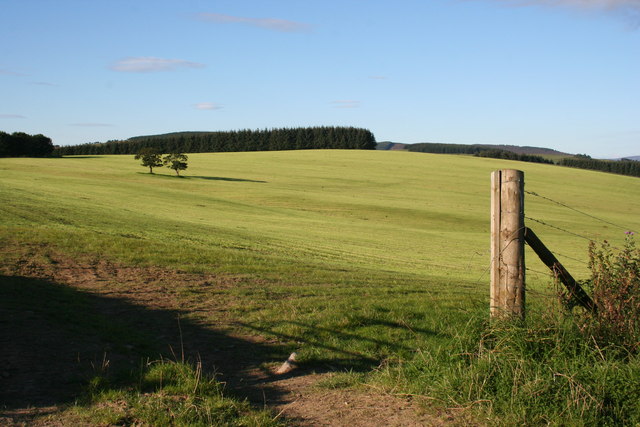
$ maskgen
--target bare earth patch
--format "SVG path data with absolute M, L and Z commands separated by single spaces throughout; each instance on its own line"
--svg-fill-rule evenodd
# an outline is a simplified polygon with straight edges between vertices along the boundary
M 412 399 L 388 395 L 374 390 L 321 389 L 315 385 L 330 373 L 318 374 L 301 367 L 285 375 L 276 375 L 260 368 L 267 364 L 276 366 L 289 356 L 279 343 L 257 336 L 240 335 L 233 331 L 233 319 L 228 309 L 229 304 L 238 303 L 220 296 L 222 290 L 236 285 L 242 278 L 190 273 L 152 267 L 128 267 L 97 259 L 72 259 L 43 246 L 21 247 L 0 246 L 0 287 L 7 302 L 0 307 L 0 425 L 65 425 L 65 420 L 59 417 L 60 411 L 73 403 L 87 380 L 97 373 L 119 369 L 135 370 L 140 364 L 141 354 L 201 361 L 204 369 L 218 374 L 230 393 L 247 398 L 257 406 L 269 408 L 289 425 L 314 426 L 413 426 L 449 424 L 454 421 L 447 413 L 436 416 L 423 413 Z M 191 297 L 178 294 L 186 290 Z
M 436 417 L 419 411 L 416 406 L 411 400 L 378 393 L 370 393 L 360 390 L 323 390 L 313 386 L 328 374 L 310 374 L 303 376 L 279 380 L 275 382 L 280 388 L 289 391 L 283 400 L 272 406 L 294 424 L 320 426 L 353 426 L 357 427 L 376 426 L 434 426 L 446 424 L 447 417 Z

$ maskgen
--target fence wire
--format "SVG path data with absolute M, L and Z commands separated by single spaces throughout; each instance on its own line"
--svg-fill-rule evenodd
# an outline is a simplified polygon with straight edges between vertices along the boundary
M 627 233 L 635 234 L 636 233 L 631 227 L 627 227 L 599 217 L 575 208 L 567 204 L 553 199 L 535 192 L 525 190 L 525 193 L 539 198 L 572 211 L 580 214 L 584 216 L 615 227 L 623 230 Z M 574 232 L 540 219 L 525 216 L 526 219 L 538 223 L 542 225 L 562 232 L 591 242 L 601 242 L 601 239 L 592 238 L 579 233 Z M 585 262 L 565 255 L 564 257 L 580 262 Z M 609 246 L 613 249 L 620 250 L 620 248 L 613 246 Z M 562 255 L 554 252 L 554 254 L 562 256 Z
M 526 194 L 542 199 L 548 202 L 572 211 L 588 218 L 619 229 L 625 230 L 627 234 L 634 234 L 635 232 L 631 227 L 627 227 L 622 225 L 583 211 L 575 208 L 567 204 L 539 194 L 539 193 L 524 190 Z M 587 236 L 550 223 L 542 219 L 525 216 L 526 219 L 569 235 L 595 243 L 602 240 Z M 557 257 L 565 258 L 582 264 L 589 265 L 589 263 L 583 260 L 557 252 L 551 251 Z M 549 271 L 545 273 L 526 267 L 526 271 L 533 274 L 534 277 L 539 278 L 538 274 L 547 277 L 552 277 L 553 273 Z M 550 297 L 557 296 L 557 292 L 553 294 L 542 292 L 532 289 L 527 289 L 527 292 L 537 296 L 546 297 Z M 618 250 L 621 249 L 610 245 L 611 248 Z
M 586 240 L 592 242 L 596 240 L 589 237 L 573 232 L 557 226 L 550 224 L 545 221 L 537 219 L 527 216 L 524 218 L 537 223 L 538 223 L 547 227 L 552 228 L 557 230 Z
M 612 222 L 582 211 L 572 207 L 564 203 L 555 200 L 545 196 L 539 194 L 535 192 L 525 190 L 525 193 L 548 201 L 555 204 L 576 212 L 588 217 L 609 225 L 622 229 L 626 231 L 630 231 L 635 233 L 635 231 L 627 227 Z
M 637 233 L 633 229 L 597 216 L 573 207 L 567 204 L 553 199 L 532 191 L 525 191 L 526 194 L 536 197 L 579 214 L 596 221 L 624 230 L 629 233 Z M 541 219 L 525 216 L 525 219 L 587 241 L 596 243 L 602 241 L 602 239 L 593 238 L 558 226 Z M 559 296 L 557 292 L 550 293 L 528 288 L 527 292 L 540 297 L 551 298 Z M 550 250 L 556 257 L 565 258 L 585 265 L 589 265 L 588 261 Z M 550 278 L 553 277 L 553 272 L 549 271 L 544 272 L 526 267 L 525 270 L 538 278 L 541 276 Z M 478 279 L 479 284 L 489 272 L 493 262 L 493 258 L 488 267 L 483 271 Z M 621 249 L 610 245 L 612 249 L 620 250 Z

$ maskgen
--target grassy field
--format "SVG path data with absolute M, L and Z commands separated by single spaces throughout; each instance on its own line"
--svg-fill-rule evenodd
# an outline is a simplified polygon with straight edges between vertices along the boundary
M 168 169 L 151 176 L 129 156 L 49 159 L 1 159 L 0 163 L 3 228 L 32 239 L 48 239 L 67 249 L 106 254 L 128 263 L 160 264 L 189 270 L 247 274 L 294 283 L 340 283 L 392 277 L 437 282 L 448 287 L 449 282 L 475 284 L 488 264 L 489 172 L 501 168 L 520 168 L 526 172 L 526 189 L 630 229 L 640 228 L 636 213 L 640 211 L 640 183 L 633 178 L 549 166 L 456 156 L 388 152 L 334 151 L 269 152 L 262 153 L 192 154 L 186 178 L 176 180 Z M 526 202 L 526 215 L 584 236 L 621 242 L 625 231 L 529 195 Z M 554 250 L 585 260 L 587 242 L 535 223 L 528 223 Z M 585 274 L 584 265 L 566 259 L 568 267 L 578 275 Z
M 497 169 L 514 168 L 525 170 L 525 189 L 592 215 L 588 216 L 531 194 L 526 197 L 526 215 L 557 228 L 528 219 L 527 223 L 577 278 L 587 278 L 587 237 L 621 246 L 625 230 L 640 230 L 640 179 L 554 166 L 469 157 L 388 151 L 327 151 L 191 154 L 183 179 L 163 168 L 151 175 L 130 156 L 96 156 L 53 159 L 0 159 L 0 238 L 5 246 L 39 244 L 74 257 L 99 256 L 127 266 L 155 266 L 200 274 L 216 274 L 233 278 L 235 284 L 208 296 L 174 284 L 186 306 L 215 298 L 225 300 L 232 320 L 227 327 L 280 339 L 287 351 L 297 349 L 303 362 L 369 373 L 374 368 L 415 358 L 421 349 L 447 345 L 475 314 L 488 309 L 489 225 L 490 172 Z M 533 311 L 547 309 L 553 289 L 544 267 L 527 248 L 528 307 Z M 215 315 L 201 311 L 192 315 L 205 318 Z M 2 262 L 12 262 L 8 254 Z

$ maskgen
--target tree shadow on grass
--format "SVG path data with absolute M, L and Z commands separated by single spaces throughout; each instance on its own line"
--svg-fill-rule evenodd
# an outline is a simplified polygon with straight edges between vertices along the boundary
M 0 275 L 0 412 L 28 408 L 42 408 L 73 403 L 82 392 L 90 379 L 97 375 L 106 375 L 123 381 L 122 387 L 133 386 L 143 361 L 163 358 L 174 360 L 201 361 L 204 372 L 222 374 L 222 381 L 232 377 L 237 382 L 250 375 L 248 370 L 266 361 L 284 360 L 288 354 L 286 349 L 281 346 L 231 336 L 226 333 L 202 326 L 184 317 L 186 313 L 179 310 L 155 309 L 133 304 L 121 298 L 105 297 L 46 280 L 17 276 Z M 280 400 L 283 392 L 276 387 L 261 386 L 261 395 L 266 394 Z
M 367 372 L 379 366 L 382 361 L 381 357 L 370 355 L 382 349 L 396 355 L 410 355 L 417 349 L 398 340 L 396 341 L 386 340 L 380 337 L 392 335 L 401 330 L 423 338 L 443 337 L 448 335 L 428 329 L 412 327 L 402 323 L 360 316 L 354 319 L 359 324 L 369 327 L 375 327 L 379 333 L 373 336 L 360 333 L 349 327 L 344 329 L 328 328 L 298 321 L 285 321 L 280 324 L 289 326 L 284 330 L 300 331 L 296 333 L 282 332 L 282 328 L 276 330 L 272 328 L 241 322 L 237 324 L 261 334 L 275 336 L 282 340 L 297 342 L 301 348 L 316 348 L 328 351 L 336 357 L 318 358 L 314 357 L 300 367 L 304 370 L 318 373 L 336 371 Z M 370 348 L 365 352 L 353 349 L 353 342 L 364 344 L 362 348 Z M 335 343 L 331 345 L 326 342 Z
M 227 384 L 227 394 L 248 398 L 255 406 L 291 404 L 292 395 L 283 380 L 313 373 L 336 372 L 369 372 L 382 362 L 380 354 L 359 348 L 385 348 L 392 353 L 407 353 L 413 350 L 403 343 L 368 334 L 361 333 L 356 329 L 332 329 L 302 322 L 290 322 L 291 329 L 297 331 L 288 334 L 250 323 L 237 324 L 262 336 L 279 337 L 277 341 L 248 337 L 238 337 L 191 319 L 189 307 L 170 309 L 139 305 L 126 298 L 105 295 L 111 292 L 107 286 L 98 294 L 48 280 L 9 274 L 0 275 L 0 412 L 20 422 L 30 423 L 33 412 L 21 412 L 28 408 L 43 409 L 74 403 L 81 397 L 90 380 L 97 375 L 113 378 L 114 389 L 135 388 L 145 361 L 159 359 L 201 361 L 204 372 L 218 375 L 218 379 Z M 282 363 L 293 349 L 320 349 L 319 357 L 312 356 L 286 375 L 275 375 L 266 367 Z M 363 318 L 357 321 L 394 331 L 407 325 Z M 435 332 L 422 329 L 421 334 L 430 335 Z M 369 344 L 353 348 L 353 342 Z
M 267 181 L 236 178 L 226 177 L 202 176 L 182 175 L 178 176 L 174 174 L 173 175 L 165 174 L 159 174 L 155 173 L 151 174 L 147 172 L 137 172 L 137 174 L 146 175 L 150 175 L 161 178 L 171 178 L 192 179 L 196 179 L 216 181 L 237 182 L 263 183 L 267 183 Z
M 379 364 L 379 360 L 362 353 L 338 346 L 329 345 L 325 343 L 318 338 L 289 334 L 282 332 L 277 332 L 272 329 L 251 324 L 239 322 L 238 325 L 251 329 L 262 334 L 274 335 L 283 340 L 294 341 L 304 348 L 304 346 L 320 348 L 342 356 L 335 358 L 320 359 L 316 358 L 309 362 L 305 363 L 304 368 L 317 372 L 342 371 L 346 370 L 357 371 L 366 371 L 370 370 Z M 309 330 L 318 330 L 316 326 L 309 326 Z
M 259 180 L 244 179 L 236 178 L 223 177 L 201 176 L 189 176 L 189 178 L 197 179 L 210 180 L 219 181 L 238 182 L 242 182 L 263 183 L 267 183 L 267 181 Z
M 52 157 L 50 158 L 65 159 L 87 159 L 100 158 L 104 158 L 104 156 L 98 155 L 76 155 L 72 156 L 68 156 Z

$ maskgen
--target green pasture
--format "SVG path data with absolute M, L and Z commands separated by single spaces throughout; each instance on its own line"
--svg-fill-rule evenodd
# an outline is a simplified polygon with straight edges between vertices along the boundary
M 0 159 L 0 191 L 4 239 L 44 241 L 71 253 L 101 254 L 127 264 L 149 264 L 196 271 L 234 274 L 268 281 L 275 285 L 302 286 L 305 294 L 370 293 L 372 285 L 394 292 L 394 285 L 407 286 L 416 291 L 415 305 L 428 304 L 423 295 L 452 294 L 451 303 L 487 302 L 489 254 L 489 192 L 490 172 L 502 168 L 519 168 L 525 171 L 526 189 L 622 227 L 622 229 L 528 194 L 525 215 L 584 237 L 621 243 L 625 229 L 640 230 L 640 181 L 634 178 L 544 165 L 457 156 L 399 152 L 328 151 L 192 154 L 184 178 L 176 178 L 171 170 L 161 168 L 152 176 L 130 156 L 73 157 L 57 159 Z M 587 240 L 529 220 L 529 224 L 577 277 L 585 277 Z M 530 286 L 549 283 L 543 267 L 531 252 L 528 256 Z
M 152 176 L 130 156 L 75 157 L 58 159 L 0 159 L 3 229 L 31 238 L 54 238 L 60 246 L 73 239 L 76 250 L 90 252 L 95 249 L 130 263 L 156 263 L 194 270 L 255 274 L 294 283 L 343 280 L 349 277 L 388 275 L 459 282 L 474 282 L 488 265 L 489 172 L 501 168 L 521 168 L 526 173 L 526 189 L 630 229 L 639 228 L 640 181 L 633 178 L 550 166 L 457 156 L 405 152 L 328 151 L 192 154 L 184 178 L 176 178 L 170 170 L 162 167 Z M 535 197 L 527 196 L 526 215 L 587 237 L 620 241 L 625 231 Z M 536 223 L 528 223 L 552 248 L 584 260 L 587 242 Z M 586 270 L 569 259 L 567 263 L 579 276 Z
M 222 288 L 212 296 L 173 283 L 187 308 L 216 297 L 226 302 L 238 329 L 281 339 L 287 350 L 299 350 L 303 361 L 365 372 L 382 364 L 410 359 L 425 348 L 446 344 L 474 313 L 488 311 L 490 172 L 508 167 L 525 170 L 525 189 L 566 205 L 571 209 L 533 195 L 526 195 L 526 215 L 549 225 L 527 220 L 528 224 L 578 279 L 586 278 L 588 238 L 621 246 L 626 230 L 640 230 L 640 179 L 555 166 L 474 157 L 390 151 L 317 151 L 189 154 L 189 167 L 180 179 L 164 167 L 152 175 L 130 156 L 94 156 L 51 159 L 0 159 L 0 238 L 5 246 L 36 243 L 78 257 L 104 257 L 125 265 L 153 265 L 195 272 L 214 273 L 235 279 L 235 286 Z M 545 268 L 527 248 L 528 307 L 532 310 L 545 309 L 554 290 Z
M 622 227 L 618 228 L 537 197 L 527 195 L 526 215 L 581 236 L 620 243 L 626 229 L 640 229 L 640 181 L 634 178 L 551 166 L 459 156 L 400 152 L 323 150 L 279 152 L 192 154 L 184 178 L 176 178 L 171 170 L 160 168 L 152 176 L 130 156 L 73 157 L 56 159 L 0 159 L 0 189 L 3 239 L 42 241 L 73 254 L 99 254 L 127 264 L 158 265 L 198 272 L 214 272 L 243 276 L 245 300 L 239 305 L 242 309 L 272 314 L 274 305 L 291 305 L 282 316 L 302 310 L 319 312 L 324 305 L 334 306 L 330 313 L 343 315 L 397 302 L 412 306 L 419 317 L 430 311 L 487 303 L 489 254 L 489 187 L 491 170 L 517 167 L 525 171 L 526 189 Z M 587 240 L 529 220 L 528 224 L 552 250 L 571 258 L 559 257 L 576 277 L 586 277 Z M 534 289 L 545 287 L 550 279 L 533 253 L 528 253 L 529 285 Z

